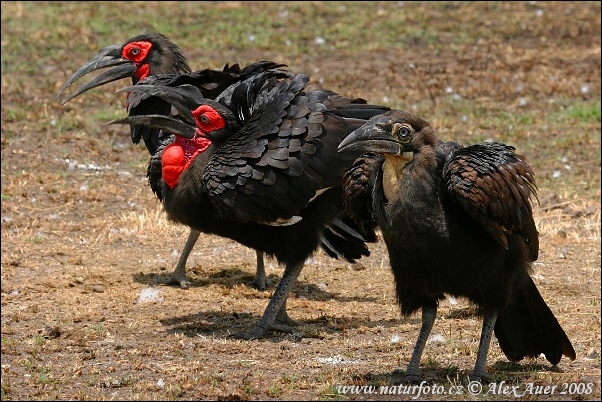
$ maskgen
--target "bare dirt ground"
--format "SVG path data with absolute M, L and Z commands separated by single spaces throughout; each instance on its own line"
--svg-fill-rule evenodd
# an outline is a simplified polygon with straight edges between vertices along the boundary
M 413 395 L 386 395 L 346 394 L 340 386 L 394 386 L 407 365 L 420 325 L 420 316 L 401 318 L 395 300 L 386 250 L 381 242 L 370 246 L 371 255 L 353 266 L 318 253 L 306 265 L 288 301 L 289 315 L 300 323 L 295 334 L 272 333 L 265 339 L 247 342 L 227 339 L 229 333 L 249 328 L 260 318 L 275 286 L 260 292 L 244 285 L 255 275 L 255 252 L 226 239 L 202 235 L 188 263 L 190 290 L 156 284 L 158 279 L 172 272 L 189 231 L 166 221 L 159 204 L 145 182 L 146 150 L 132 144 L 123 127 L 105 127 L 85 113 L 95 95 L 62 107 L 52 98 L 71 70 L 53 77 L 51 85 L 37 94 L 16 89 L 10 76 L 2 75 L 2 251 L 1 268 L 2 344 L 2 400 L 143 400 L 206 399 L 235 400 L 412 399 Z M 479 45 L 488 52 L 452 49 L 435 55 L 419 43 L 409 55 L 378 49 L 368 55 L 341 54 L 320 60 L 307 56 L 283 62 L 340 93 L 379 102 L 385 97 L 409 104 L 434 101 L 433 111 L 453 87 L 463 99 L 478 100 L 486 110 L 530 110 L 541 119 L 514 123 L 527 126 L 517 138 L 507 133 L 504 141 L 516 146 L 532 163 L 540 181 L 540 204 L 534 209 L 540 235 L 540 256 L 534 267 L 535 283 L 575 346 L 577 360 L 563 359 L 555 369 L 542 357 L 510 364 L 493 339 L 487 367 L 496 380 L 519 386 L 518 395 L 478 394 L 448 395 L 450 387 L 459 386 L 475 362 L 481 323 L 462 300 L 444 300 L 421 363 L 428 384 L 445 387 L 445 395 L 423 395 L 418 399 L 600 400 L 600 121 L 573 131 L 571 122 L 545 121 L 554 99 L 600 99 L 600 4 L 591 24 L 574 32 L 571 27 L 545 31 L 545 47 L 540 36 L 500 39 L 493 35 Z M 447 106 L 449 114 L 422 115 L 438 127 L 442 138 L 475 142 L 473 134 L 486 138 L 508 128 L 474 120 L 464 126 L 460 115 Z M 21 120 L 5 112 L 10 104 L 25 98 L 36 103 Z M 52 121 L 67 112 L 84 125 L 58 133 Z M 554 395 L 532 395 L 527 384 L 557 386 Z M 275 261 L 267 261 L 267 274 L 275 285 L 283 272 Z M 525 83 L 530 101 L 524 106 L 514 92 L 518 81 Z M 265 58 L 264 54 L 238 55 L 248 61 Z M 530 136 L 536 136 L 543 149 L 530 144 Z M 558 2 L 545 12 L 563 10 Z M 33 120 L 44 119 L 42 127 Z

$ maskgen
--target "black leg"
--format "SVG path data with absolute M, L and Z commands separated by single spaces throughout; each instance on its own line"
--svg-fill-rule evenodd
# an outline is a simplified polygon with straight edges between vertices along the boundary
M 406 382 L 418 382 L 422 381 L 422 375 L 421 377 L 419 366 L 422 354 L 428 338 L 434 324 L 437 312 L 437 306 L 432 307 L 422 306 L 422 323 L 418 338 L 404 377 L 401 381 Z
M 264 253 L 260 251 L 256 251 L 257 261 L 257 268 L 255 277 L 252 281 L 247 283 L 248 286 L 255 288 L 259 290 L 264 290 L 267 286 L 271 286 L 271 281 L 267 277 L 265 270 Z
M 283 322 L 289 324 L 293 321 L 288 316 L 286 312 L 286 301 L 290 292 L 294 285 L 303 267 L 304 263 L 300 263 L 286 266 L 283 276 L 261 318 L 251 330 L 231 335 L 235 338 L 251 340 L 252 339 L 258 339 L 264 337 L 268 330 L 272 329 L 284 332 L 292 332 L 292 328 L 287 325 L 282 325 Z
M 180 287 L 184 289 L 188 289 L 190 285 L 186 275 L 186 266 L 187 260 L 194 246 L 200 235 L 200 232 L 194 229 L 191 229 L 185 245 L 176 267 L 170 277 L 166 280 L 165 284 L 173 284 L 180 285 Z

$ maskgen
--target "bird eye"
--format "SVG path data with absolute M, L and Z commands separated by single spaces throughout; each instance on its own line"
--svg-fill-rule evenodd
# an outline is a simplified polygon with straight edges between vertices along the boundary
M 407 124 L 396 124 L 395 127 L 395 131 L 397 136 L 401 142 L 410 142 L 412 138 L 412 136 L 414 132 L 413 128 L 409 125 Z
M 150 51 L 152 47 L 152 43 L 144 41 L 135 42 L 129 43 L 125 45 L 122 51 L 122 57 L 131 61 L 138 63 L 142 62 L 147 55 Z
M 225 128 L 225 122 L 224 118 L 220 115 L 218 111 L 211 106 L 204 104 L 206 105 L 200 105 L 199 107 L 192 111 L 192 115 L 195 120 L 198 129 L 206 133 L 211 133 L 221 129 Z
M 408 127 L 404 126 L 402 126 L 399 131 L 400 138 L 401 137 L 406 137 L 410 135 L 411 135 L 411 131 Z

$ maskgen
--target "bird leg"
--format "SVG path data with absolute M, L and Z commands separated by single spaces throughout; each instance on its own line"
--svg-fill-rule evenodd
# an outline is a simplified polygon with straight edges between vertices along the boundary
M 418 382 L 422 381 L 422 377 L 420 373 L 419 365 L 423 351 L 430 333 L 434 324 L 437 312 L 437 306 L 422 306 L 422 323 L 418 338 L 409 363 L 407 367 L 405 375 L 402 380 L 404 382 Z
M 185 269 L 187 260 L 194 246 L 200 235 L 200 232 L 196 230 L 191 228 L 188 238 L 185 245 L 175 269 L 171 275 L 168 279 L 163 282 L 166 284 L 172 285 L 175 284 L 179 284 L 181 288 L 188 289 L 190 285 L 186 275 L 186 269 Z
M 287 264 L 282 277 L 261 318 L 251 330 L 230 335 L 234 338 L 250 340 L 263 338 L 268 330 L 274 330 L 282 332 L 292 332 L 291 325 L 294 325 L 294 321 L 288 317 L 286 310 L 286 303 L 288 296 L 298 277 L 303 267 L 304 263 Z
M 164 284 L 174 285 L 180 285 L 181 288 L 188 289 L 190 285 L 186 275 L 186 266 L 187 260 L 200 235 L 200 232 L 191 228 L 189 235 L 176 267 L 170 277 L 163 281 Z M 264 256 L 262 251 L 256 251 L 257 259 L 257 268 L 256 275 L 253 281 L 246 284 L 259 290 L 264 290 L 267 286 L 271 286 L 271 282 L 267 277 L 265 271 Z
M 486 366 L 487 357 L 489 348 L 497 317 L 497 313 L 489 313 L 484 316 L 483 321 L 482 329 L 475 367 L 469 377 L 470 381 L 480 381 L 485 377 L 487 377 Z
M 272 329 L 276 329 L 280 331 L 283 332 L 292 332 L 291 327 L 299 325 L 295 321 L 288 316 L 286 305 L 287 301 L 286 299 L 278 312 L 277 316 L 276 316 L 274 324 L 272 324 Z M 278 328 L 283 328 L 281 329 L 277 329 Z
M 259 290 L 265 290 L 266 286 L 270 286 L 272 285 L 271 281 L 267 277 L 265 271 L 264 256 L 263 252 L 256 250 L 257 260 L 257 268 L 255 278 L 251 281 L 246 284 L 249 286 Z

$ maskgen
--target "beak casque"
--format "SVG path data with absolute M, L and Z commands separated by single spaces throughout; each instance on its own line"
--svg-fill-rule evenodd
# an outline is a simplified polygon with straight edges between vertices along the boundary
M 191 85 L 187 84 L 175 87 L 160 85 L 150 85 L 138 84 L 119 89 L 116 93 L 127 92 L 136 92 L 150 95 L 158 98 L 170 104 L 177 109 L 186 122 L 194 127 L 196 123 L 192 115 L 192 110 L 196 109 L 205 99 L 199 89 Z
M 372 118 L 362 126 L 351 133 L 338 145 L 338 152 L 347 152 L 351 151 L 362 152 L 371 152 L 385 154 L 401 154 L 401 149 L 400 144 L 394 139 L 391 133 L 392 125 L 390 118 L 384 115 L 379 115 Z

